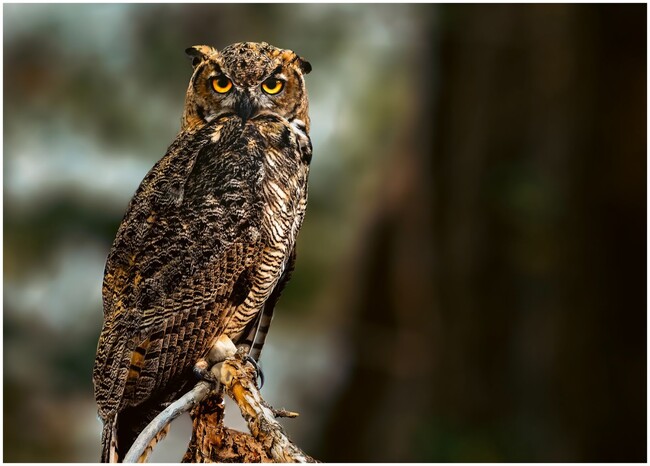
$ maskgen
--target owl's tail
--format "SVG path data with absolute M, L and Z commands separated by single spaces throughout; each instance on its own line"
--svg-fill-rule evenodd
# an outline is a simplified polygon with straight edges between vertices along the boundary
M 105 420 L 102 436 L 102 447 L 101 462 L 106 463 L 121 463 L 142 430 L 163 410 L 159 405 L 152 407 L 146 404 L 126 409 L 122 411 L 116 416 Z M 157 443 L 164 438 L 169 431 L 169 424 L 150 442 L 137 462 L 145 462 L 147 458 Z
M 116 421 L 116 417 L 114 416 L 104 420 L 101 442 L 102 447 L 101 460 L 102 463 L 111 463 L 118 462 L 117 451 L 117 440 Z

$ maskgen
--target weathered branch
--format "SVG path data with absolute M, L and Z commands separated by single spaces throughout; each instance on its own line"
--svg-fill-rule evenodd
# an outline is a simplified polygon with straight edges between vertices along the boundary
M 315 460 L 304 453 L 288 439 L 282 427 L 274 418 L 279 417 L 296 417 L 296 413 L 273 409 L 262 398 L 255 382 L 256 374 L 252 366 L 246 363 L 246 351 L 242 350 L 238 351 L 230 339 L 222 335 L 217 342 L 208 357 L 209 362 L 222 361 L 212 366 L 210 372 L 219 383 L 201 381 L 188 393 L 173 403 L 155 418 L 138 437 L 125 457 L 124 462 L 137 462 L 151 444 L 153 439 L 174 419 L 184 412 L 191 410 L 193 421 L 193 436 L 189 447 L 183 459 L 184 462 L 314 462 Z M 221 394 L 224 390 L 239 407 L 253 436 L 227 428 L 223 424 L 223 406 Z
M 182 460 L 183 463 L 212 463 L 216 462 L 249 463 L 272 462 L 262 445 L 249 434 L 225 427 L 223 421 L 225 414 L 223 400 L 219 394 L 213 394 L 194 408 L 191 413 L 193 421 L 192 438 L 185 455 Z
M 240 350 L 235 356 L 227 359 L 220 366 L 216 364 L 215 369 L 219 368 L 219 380 L 224 385 L 226 392 L 236 403 L 239 407 L 242 415 L 246 421 L 253 437 L 260 442 L 273 461 L 286 463 L 291 462 L 315 462 L 315 460 L 300 450 L 294 443 L 289 440 L 280 424 L 275 418 L 277 414 L 287 414 L 294 418 L 297 414 L 284 411 L 277 411 L 272 408 L 263 400 L 255 383 L 256 377 L 254 369 L 244 361 L 245 353 Z

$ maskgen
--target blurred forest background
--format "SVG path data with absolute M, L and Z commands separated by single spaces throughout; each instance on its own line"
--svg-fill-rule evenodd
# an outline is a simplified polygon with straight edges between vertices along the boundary
M 98 461 L 100 428 L 92 395 L 91 371 L 102 318 L 100 290 L 105 258 L 129 199 L 147 170 L 162 156 L 178 130 L 191 65 L 182 51 L 190 45 L 205 43 L 221 48 L 238 41 L 264 41 L 299 52 L 314 65 L 308 78 L 314 142 L 309 208 L 299 240 L 297 270 L 279 305 L 262 363 L 268 380 L 262 392 L 270 403 L 302 413 L 298 419 L 283 421 L 291 437 L 308 453 L 324 461 L 646 461 L 646 5 L 344 5 L 4 4 L 4 461 Z M 154 459 L 178 462 L 189 437 L 188 419 L 179 419 Z

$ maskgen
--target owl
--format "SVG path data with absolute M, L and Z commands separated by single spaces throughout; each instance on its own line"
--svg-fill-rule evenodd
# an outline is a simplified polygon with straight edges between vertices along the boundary
M 121 461 L 139 433 L 165 406 L 191 388 L 197 381 L 193 368 L 205 356 L 217 338 L 224 333 L 239 346 L 245 346 L 251 357 L 258 360 L 277 300 L 293 269 L 296 238 L 305 215 L 308 178 L 312 149 L 309 133 L 308 99 L 304 77 L 311 69 L 310 63 L 293 52 L 263 43 L 237 43 L 220 50 L 202 44 L 185 50 L 192 57 L 193 72 L 187 91 L 180 131 L 166 153 L 146 175 L 132 198 L 107 258 L 103 283 L 104 322 L 99 339 L 93 372 L 94 392 L 103 424 L 101 461 Z

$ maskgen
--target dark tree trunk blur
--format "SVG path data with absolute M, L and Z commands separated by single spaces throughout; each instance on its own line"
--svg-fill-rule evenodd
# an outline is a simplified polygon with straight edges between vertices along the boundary
M 419 63 L 422 106 L 404 126 L 404 139 L 387 169 L 375 213 L 359 240 L 356 289 L 351 289 L 349 301 L 356 366 L 332 414 L 320 459 L 335 461 L 644 461 L 646 452 L 646 219 L 646 80 L 646 5 L 452 5 L 444 7 L 424 43 Z

